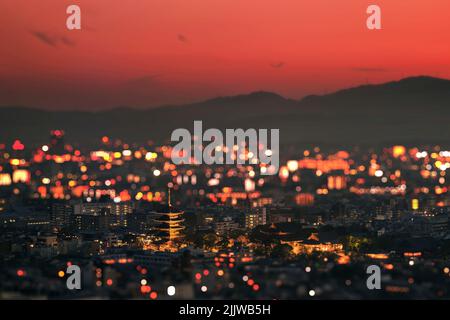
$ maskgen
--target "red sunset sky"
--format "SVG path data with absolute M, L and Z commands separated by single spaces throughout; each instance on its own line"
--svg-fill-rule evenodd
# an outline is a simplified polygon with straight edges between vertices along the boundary
M 444 0 L 212 0 L 130 0 L 126 1 L 98 0 L 0 0 L 0 105 L 20 105 L 56 109 L 101 109 L 123 105 L 141 107 L 197 101 L 221 95 L 231 95 L 260 90 L 272 91 L 287 97 L 298 99 L 307 94 L 319 94 L 368 82 L 377 83 L 420 74 L 450 78 L 450 0 Z M 71 4 L 79 4 L 82 11 L 82 31 L 70 31 L 66 29 L 66 7 Z M 378 4 L 382 10 L 382 31 L 366 30 L 366 9 L 369 4 Z

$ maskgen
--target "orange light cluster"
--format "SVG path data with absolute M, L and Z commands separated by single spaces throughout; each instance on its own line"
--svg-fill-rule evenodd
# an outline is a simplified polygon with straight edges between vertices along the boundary
M 307 158 L 305 159 L 299 160 L 299 165 L 297 166 L 301 169 L 305 169 L 318 170 L 325 173 L 336 170 L 343 170 L 344 172 L 348 172 L 350 168 L 349 162 L 347 160 L 341 159 L 324 160 L 318 159 L 311 159 Z

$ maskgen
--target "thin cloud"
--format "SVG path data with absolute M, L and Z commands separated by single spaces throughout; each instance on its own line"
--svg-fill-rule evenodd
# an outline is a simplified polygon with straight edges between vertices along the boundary
M 74 41 L 69 38 L 65 36 L 51 35 L 45 32 L 39 31 L 30 31 L 31 35 L 33 36 L 42 43 L 55 48 L 59 46 L 59 45 L 63 45 L 72 47 L 76 45 Z
M 186 36 L 182 34 L 178 34 L 177 37 L 177 39 L 181 42 L 185 43 L 189 42 L 189 41 Z
M 127 81 L 126 81 L 125 85 L 128 87 L 133 87 L 138 89 L 143 88 L 148 88 L 148 86 L 155 85 L 153 84 L 158 83 L 158 79 L 163 75 L 159 74 L 150 74 L 152 75 L 147 75 L 140 77 L 131 79 Z
M 350 69 L 357 72 L 375 72 L 373 73 L 380 72 L 389 72 L 390 70 L 385 68 L 373 67 L 354 67 Z
M 31 34 L 37 39 L 43 43 L 50 46 L 55 47 L 56 47 L 58 42 L 57 39 L 54 38 L 43 32 L 37 31 L 31 31 Z
M 285 64 L 285 63 L 281 61 L 276 63 L 271 63 L 270 66 L 274 68 L 282 68 Z
M 73 47 L 74 46 L 77 44 L 72 40 L 64 36 L 60 38 L 61 42 L 66 45 L 69 46 Z

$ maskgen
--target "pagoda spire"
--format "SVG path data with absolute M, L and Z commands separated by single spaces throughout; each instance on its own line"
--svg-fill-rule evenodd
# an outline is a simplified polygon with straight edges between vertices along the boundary
M 172 208 L 171 201 L 171 189 L 169 186 L 168 191 L 168 201 L 169 213 L 171 208 Z

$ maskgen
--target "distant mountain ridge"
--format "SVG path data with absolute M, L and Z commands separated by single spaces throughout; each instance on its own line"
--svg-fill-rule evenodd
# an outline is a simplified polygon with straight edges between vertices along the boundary
M 394 143 L 417 144 L 450 144 L 450 80 L 421 76 L 375 85 L 363 85 L 320 96 L 316 95 L 307 96 L 299 101 L 288 99 L 274 93 L 261 91 L 236 96 L 216 98 L 202 102 L 176 106 L 167 106 L 143 110 L 123 107 L 105 111 L 48 111 L 24 107 L 0 107 L 0 142 L 9 142 L 16 138 L 21 138 L 25 143 L 36 144 L 48 142 L 48 132 L 57 128 L 66 130 L 67 140 L 88 146 L 105 134 L 129 142 L 142 142 L 150 140 L 157 142 L 167 141 L 175 128 L 185 128 L 192 130 L 193 120 L 203 120 L 204 128 L 280 128 L 281 143 L 290 144 L 324 144 L 338 146 L 344 146 L 357 144 L 374 145 Z

